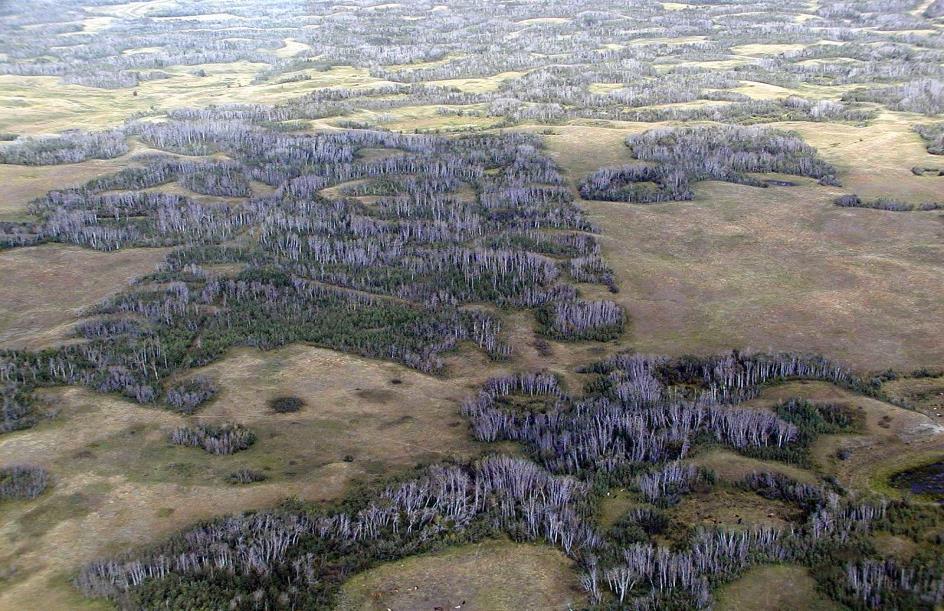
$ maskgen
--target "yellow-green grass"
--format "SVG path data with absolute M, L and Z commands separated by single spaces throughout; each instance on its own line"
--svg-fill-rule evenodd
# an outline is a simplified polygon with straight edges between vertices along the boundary
M 784 528 L 795 522 L 801 516 L 798 509 L 781 501 L 766 499 L 756 494 L 725 485 L 717 485 L 705 492 L 696 492 L 684 495 L 678 505 L 671 508 L 668 513 L 677 523 L 689 528 L 708 528 L 745 529 L 753 527 L 765 527 Z
M 597 520 L 598 526 L 604 529 L 612 526 L 615 524 L 632 509 L 642 504 L 635 494 L 628 491 L 624 488 L 611 490 L 601 501 L 597 516 Z
M 787 52 L 801 50 L 807 46 L 803 44 L 788 43 L 786 44 L 776 43 L 754 43 L 734 46 L 730 49 L 737 55 L 752 57 L 758 57 L 775 56 Z
M 284 41 L 284 46 L 280 49 L 276 51 L 276 55 L 282 58 L 292 57 L 297 55 L 306 50 L 311 49 L 310 45 L 298 41 L 291 38 L 286 38 Z
M 805 568 L 792 565 L 771 565 L 753 568 L 738 579 L 722 587 L 715 595 L 717 603 L 715 608 L 721 611 L 778 611 L 788 609 L 800 609 L 812 611 L 836 610 L 841 608 L 816 590 L 816 582 Z
M 4 348 L 38 349 L 59 343 L 67 339 L 74 324 L 81 319 L 83 310 L 97 304 L 108 296 L 124 289 L 130 280 L 152 271 L 167 253 L 167 249 L 127 249 L 108 253 L 72 246 L 50 244 L 39 246 L 0 251 L 0 267 L 3 271 L 4 290 L 0 292 L 0 345 Z
M 27 208 L 29 202 L 44 195 L 50 190 L 78 186 L 94 178 L 113 173 L 128 165 L 130 154 L 119 158 L 102 160 L 90 160 L 80 163 L 51 166 L 29 166 L 0 164 L 0 182 L 3 186 L 3 193 L 0 197 L 0 221 L 16 221 L 29 219 Z
M 340 117 L 334 117 L 314 122 L 319 126 L 336 126 L 344 122 L 363 122 L 396 131 L 407 132 L 457 131 L 480 130 L 495 127 L 502 121 L 501 117 L 443 114 L 437 112 L 442 108 L 456 108 L 442 105 L 422 105 L 418 106 L 404 106 L 381 112 L 373 111 L 359 111 Z M 461 108 L 469 110 L 482 110 L 483 105 L 474 105 Z
M 916 166 L 939 166 L 942 157 L 928 154 L 922 139 L 912 130 L 912 124 L 923 121 L 920 116 L 886 112 L 868 126 L 854 126 L 845 124 L 800 122 L 774 124 L 776 128 L 797 131 L 807 143 L 816 148 L 824 159 L 838 168 L 843 192 L 855 193 L 867 200 L 885 196 L 916 204 L 931 201 L 944 202 L 944 189 L 936 177 L 917 176 L 910 170 Z M 909 239 L 909 234 L 903 233 L 902 240 Z
M 709 469 L 716 475 L 719 481 L 730 483 L 737 483 L 749 475 L 756 472 L 776 472 L 804 483 L 816 483 L 818 479 L 816 475 L 808 470 L 780 462 L 762 460 L 741 455 L 729 449 L 717 448 L 711 448 L 695 455 L 692 459 L 692 463 Z
M 578 585 L 573 564 L 557 550 L 544 546 L 503 542 L 487 542 L 453 548 L 437 553 L 414 557 L 380 566 L 354 577 L 345 584 L 339 607 L 341 611 L 444 609 L 461 608 L 465 610 L 530 609 L 569 609 L 586 603 Z
M 383 82 L 369 75 L 367 69 L 337 66 L 327 71 L 305 70 L 310 79 L 287 83 L 251 84 L 253 77 L 267 65 L 240 61 L 222 64 L 206 64 L 199 66 L 174 66 L 164 69 L 172 78 L 143 82 L 133 89 L 104 89 L 64 84 L 56 77 L 0 75 L 0 130 L 20 134 L 52 133 L 74 128 L 95 130 L 119 125 L 132 114 L 142 112 L 161 112 L 180 107 L 204 107 L 215 104 L 244 103 L 248 100 L 254 103 L 274 104 L 319 88 L 340 86 L 356 88 Z M 205 70 L 206 76 L 195 76 L 196 70 Z
M 436 86 L 453 87 L 465 92 L 476 93 L 484 93 L 497 91 L 504 81 L 516 79 L 525 74 L 524 72 L 516 71 L 508 71 L 485 77 L 471 78 L 464 78 L 432 81 L 428 81 L 428 84 Z

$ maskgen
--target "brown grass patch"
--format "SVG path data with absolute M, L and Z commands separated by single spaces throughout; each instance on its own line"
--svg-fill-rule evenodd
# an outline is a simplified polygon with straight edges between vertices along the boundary
M 434 554 L 414 557 L 384 565 L 356 576 L 345 584 L 339 609 L 344 611 L 367 610 L 447 609 L 460 608 L 467 610 L 514 609 L 567 609 L 585 602 L 572 569 L 573 563 L 556 550 L 543 546 L 505 542 L 488 542 L 458 547 Z
M 5 348 L 38 349 L 59 343 L 67 338 L 73 325 L 79 320 L 83 309 L 95 305 L 108 296 L 123 289 L 130 280 L 152 271 L 169 250 L 164 248 L 144 249 L 129 249 L 106 253 L 78 247 L 55 244 L 20 248 L 0 252 L 0 266 L 3 270 L 4 289 L 0 294 L 0 345 Z
M 839 606 L 816 591 L 816 582 L 805 568 L 791 565 L 760 566 L 750 570 L 740 578 L 722 588 L 716 593 L 717 609 L 724 611 L 772 611 L 784 609 L 802 609 L 812 611 L 839 610 Z
M 698 183 L 695 201 L 645 205 L 593 201 L 581 203 L 600 230 L 604 256 L 613 268 L 622 291 L 614 298 L 628 308 L 632 322 L 631 344 L 641 351 L 674 354 L 715 352 L 733 347 L 824 353 L 862 370 L 932 366 L 944 363 L 944 345 L 937 340 L 944 325 L 944 244 L 939 214 L 897 214 L 871 210 L 838 209 L 830 200 L 848 188 L 869 195 L 864 176 L 849 163 L 839 177 L 851 185 L 840 189 L 821 187 L 801 178 L 798 186 L 763 189 L 718 182 Z M 635 125 L 620 129 L 569 126 L 558 130 L 561 135 L 547 137 L 548 148 L 575 181 L 596 167 L 629 161 L 623 137 L 642 128 Z M 916 198 L 936 184 L 929 178 L 898 179 L 911 171 L 907 154 L 892 166 L 901 170 L 888 174 L 890 165 L 873 167 L 873 184 L 885 184 L 885 195 Z M 861 149 L 835 149 L 829 157 L 815 129 L 827 134 L 858 129 L 846 126 L 794 125 L 810 131 L 804 133 L 831 162 L 844 155 L 856 156 Z M 883 131 L 861 131 L 866 147 Z M 865 161 L 858 167 L 867 170 L 872 161 Z

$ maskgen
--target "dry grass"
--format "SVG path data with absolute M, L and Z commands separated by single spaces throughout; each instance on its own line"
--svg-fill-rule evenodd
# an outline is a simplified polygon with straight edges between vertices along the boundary
M 544 546 L 498 542 L 489 542 L 455 548 L 439 553 L 410 558 L 384 565 L 354 577 L 344 586 L 340 611 L 368 610 L 452 609 L 477 610 L 514 609 L 567 609 L 584 602 L 570 561 L 557 550 Z
M 802 609 L 812 611 L 838 610 L 839 606 L 832 602 L 816 591 L 816 582 L 805 568 L 791 565 L 758 566 L 747 572 L 744 576 L 725 586 L 716 594 L 717 608 L 721 611 L 771 611 L 787 609 Z
M 0 608 L 75 608 L 67 577 L 93 559 L 162 538 L 197 521 L 223 514 L 266 507 L 292 496 L 315 502 L 341 497 L 354 481 L 383 477 L 417 464 L 452 457 L 465 458 L 482 452 L 482 446 L 471 441 L 457 404 L 482 378 L 449 381 L 420 374 L 397 365 L 298 345 L 264 353 L 249 349 L 234 349 L 223 361 L 200 372 L 215 378 L 223 389 L 214 402 L 198 411 L 198 421 L 238 421 L 258 433 L 258 440 L 249 450 L 230 456 L 214 456 L 196 449 L 169 445 L 166 433 L 188 420 L 176 414 L 72 387 L 39 392 L 40 407 L 59 411 L 58 417 L 25 431 L 8 434 L 0 438 L 0 464 L 15 462 L 40 464 L 53 474 L 54 486 L 36 501 L 4 504 L 0 512 L 0 567 L 13 574 L 0 590 Z M 242 467 L 266 472 L 268 480 L 245 487 L 226 484 L 226 475 Z M 268 406 L 269 399 L 282 395 L 300 396 L 307 403 L 299 413 L 276 414 Z
M 731 47 L 731 50 L 737 55 L 741 55 L 751 57 L 758 57 L 775 56 L 787 52 L 801 50 L 807 46 L 804 44 L 778 44 L 757 43 L 753 44 L 747 44 Z
M 107 253 L 71 246 L 49 244 L 40 246 L 0 251 L 0 266 L 3 270 L 4 291 L 0 291 L 0 342 L 4 348 L 40 349 L 66 340 L 72 327 L 82 316 L 82 310 L 97 304 L 108 296 L 123 289 L 130 280 L 152 271 L 167 253 L 167 249 L 130 249 Z
M 93 130 L 119 125 L 130 115 L 137 112 L 162 111 L 182 107 L 205 107 L 210 105 L 251 101 L 255 103 L 272 104 L 320 88 L 338 86 L 356 88 L 381 82 L 368 74 L 367 68 L 336 67 L 326 71 L 306 70 L 309 79 L 289 83 L 251 84 L 252 78 L 267 65 L 245 62 L 166 68 L 171 78 L 140 83 L 135 89 L 104 89 L 62 84 L 57 77 L 25 77 L 5 75 L 0 76 L 0 130 L 20 134 L 52 133 L 74 128 Z M 199 69 L 205 70 L 206 76 L 200 77 L 193 74 Z
M 615 298 L 628 308 L 633 321 L 630 343 L 641 351 L 673 354 L 714 352 L 732 347 L 824 353 L 862 370 L 934 366 L 944 361 L 944 345 L 937 340 L 944 325 L 944 255 L 940 217 L 935 213 L 894 214 L 881 211 L 836 208 L 830 200 L 848 188 L 868 195 L 868 185 L 884 184 L 890 195 L 917 197 L 933 179 L 891 174 L 881 183 L 882 166 L 869 183 L 847 163 L 841 176 L 850 186 L 842 189 L 819 187 L 803 179 L 800 186 L 763 189 L 717 182 L 699 183 L 695 200 L 645 206 L 610 202 L 582 202 L 599 229 L 605 257 L 613 267 L 622 292 Z M 560 135 L 546 137 L 550 150 L 574 180 L 599 166 L 625 162 L 630 158 L 622 139 L 641 125 L 617 129 L 573 126 L 556 130 Z M 812 125 L 806 135 L 834 163 L 843 148 L 823 146 L 830 136 L 813 136 L 816 130 L 856 130 L 852 127 Z M 869 129 L 859 147 L 847 150 L 842 158 L 849 159 L 885 132 Z M 912 160 L 906 152 L 897 164 L 908 175 Z
M 91 160 L 79 163 L 54 166 L 27 166 L 0 164 L 0 183 L 4 188 L 4 193 L 0 201 L 0 221 L 16 221 L 28 219 L 27 206 L 30 201 L 45 195 L 50 190 L 80 185 L 94 178 L 113 173 L 127 166 L 127 156 L 109 160 Z
M 780 129 L 794 130 L 819 151 L 822 157 L 840 170 L 840 177 L 843 184 L 842 191 L 856 193 L 866 199 L 887 196 L 914 203 L 944 200 L 944 190 L 938 179 L 913 175 L 911 168 L 917 166 L 938 166 L 941 158 L 928 153 L 921 138 L 911 129 L 911 125 L 921 119 L 898 113 L 884 112 L 872 124 L 862 127 L 831 123 L 781 123 L 774 126 Z M 910 239 L 910 233 L 903 232 L 898 235 L 903 239 Z
M 252 449 L 234 456 L 234 460 L 248 460 L 253 468 L 269 468 L 273 478 L 292 479 L 299 474 L 323 487 L 323 477 L 333 477 L 340 472 L 347 479 L 383 475 L 396 468 L 408 468 L 419 462 L 430 462 L 453 456 L 471 456 L 479 448 L 469 440 L 466 424 L 457 411 L 460 402 L 469 391 L 459 382 L 427 376 L 392 363 L 361 358 L 298 345 L 264 353 L 253 349 L 235 349 L 223 360 L 199 372 L 217 381 L 222 390 L 215 401 L 199 412 L 201 420 L 239 422 L 256 431 L 260 439 Z M 277 396 L 296 396 L 307 403 L 299 413 L 274 414 L 267 402 Z M 354 458 L 353 462 L 343 462 L 346 455 Z M 309 494 L 317 494 L 317 488 L 312 488 Z
M 784 528 L 795 522 L 799 516 L 799 512 L 796 508 L 779 501 L 766 499 L 756 494 L 722 486 L 718 486 L 707 492 L 697 492 L 683 496 L 681 502 L 670 510 L 669 514 L 680 523 L 690 527 L 745 529 L 753 527 L 763 527 Z
M 719 480 L 730 483 L 735 483 L 742 480 L 753 472 L 777 472 L 804 483 L 816 483 L 817 476 L 808 470 L 778 462 L 757 459 L 740 455 L 731 450 L 716 448 L 712 448 L 693 457 L 692 463 L 709 469 L 715 473 Z

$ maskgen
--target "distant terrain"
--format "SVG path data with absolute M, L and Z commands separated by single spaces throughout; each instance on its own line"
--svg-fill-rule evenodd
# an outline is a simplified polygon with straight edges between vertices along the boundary
M 938 609 L 944 596 L 944 0 L 815 0 L 404 2 L 271 0 L 40 0 L 0 4 L 0 582 L 0 609 Z

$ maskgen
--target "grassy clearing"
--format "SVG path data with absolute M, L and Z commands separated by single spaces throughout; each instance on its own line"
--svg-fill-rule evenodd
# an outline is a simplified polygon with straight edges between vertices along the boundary
M 233 350 L 227 358 L 198 372 L 215 380 L 222 389 L 216 400 L 198 413 L 202 421 L 218 422 L 233 421 L 246 425 L 258 434 L 260 440 L 249 450 L 233 456 L 232 467 L 243 466 L 266 470 L 274 481 L 301 476 L 320 483 L 322 475 L 333 478 L 340 474 L 343 479 L 370 477 L 423 462 L 474 454 L 478 447 L 468 440 L 466 425 L 458 413 L 458 404 L 467 392 L 461 385 L 421 374 L 391 363 L 375 361 L 302 346 L 292 346 L 266 353 L 250 349 Z M 269 407 L 269 400 L 279 396 L 295 396 L 307 403 L 300 412 L 277 414 Z
M 0 589 L 0 608 L 23 608 L 26 602 L 51 608 L 73 608 L 67 576 L 92 559 L 163 537 L 197 521 L 222 514 L 266 507 L 292 496 L 311 501 L 329 501 L 344 495 L 353 481 L 382 477 L 422 462 L 469 457 L 484 449 L 470 440 L 457 403 L 483 378 L 451 381 L 426 376 L 396 365 L 303 346 L 292 346 L 264 353 L 251 349 L 234 349 L 224 360 L 200 372 L 215 378 L 223 390 L 192 419 L 72 387 L 39 392 L 41 407 L 60 414 L 34 428 L 0 437 L 0 465 L 15 461 L 41 465 L 53 473 L 53 487 L 35 501 L 4 504 L 0 511 L 0 567 L 11 575 Z M 167 432 L 189 421 L 217 422 L 226 420 L 245 424 L 259 436 L 252 448 L 231 456 L 215 456 L 197 449 L 169 445 Z M 238 487 L 226 482 L 227 475 L 244 467 L 262 472 L 269 478 L 262 482 Z M 286 394 L 304 399 L 306 405 L 298 412 L 279 414 L 270 409 L 269 400 Z
M 57 77 L 25 77 L 0 75 L 0 130 L 20 134 L 50 133 L 75 128 L 94 130 L 120 125 L 129 115 L 141 112 L 160 112 L 179 107 L 203 107 L 215 104 L 254 102 L 273 104 L 318 88 L 340 86 L 355 88 L 382 82 L 368 74 L 367 69 L 336 67 L 326 71 L 305 71 L 308 79 L 288 83 L 250 84 L 256 73 L 268 66 L 246 62 L 222 63 L 197 66 L 174 66 L 164 69 L 172 78 L 144 82 L 134 89 L 102 89 L 62 84 Z M 206 76 L 195 76 L 198 69 L 206 71 Z
M 110 160 L 91 160 L 79 163 L 54 166 L 27 166 L 0 164 L 0 184 L 4 184 L 4 193 L 0 201 L 0 221 L 18 221 L 28 219 L 27 206 L 29 202 L 44 195 L 51 190 L 80 185 L 94 178 L 116 172 L 128 165 L 130 155 Z
M 748 44 L 731 47 L 731 50 L 737 55 L 752 57 L 762 57 L 782 54 L 782 53 L 801 50 L 807 46 L 804 44 L 780 44 L 756 43 L 754 44 Z
M 504 81 L 516 79 L 525 74 L 525 72 L 515 71 L 508 71 L 486 77 L 476 78 L 466 78 L 432 81 L 427 82 L 432 86 L 454 87 L 462 91 L 473 93 L 484 93 L 498 90 Z
M 689 527 L 744 529 L 755 527 L 764 527 L 785 528 L 799 517 L 796 508 L 779 501 L 765 499 L 759 495 L 723 486 L 719 486 L 707 492 L 684 495 L 680 503 L 668 512 L 679 523 Z
M 913 175 L 911 169 L 916 166 L 938 166 L 941 157 L 929 154 L 918 134 L 913 131 L 907 114 L 885 112 L 869 126 L 861 127 L 828 123 L 777 123 L 778 128 L 797 131 L 810 145 L 816 147 L 823 158 L 838 168 L 844 191 L 858 194 L 867 200 L 885 196 L 913 203 L 944 200 L 944 191 L 934 178 Z M 911 237 L 908 233 L 900 234 Z
M 709 469 L 714 472 L 720 481 L 734 484 L 754 472 L 763 472 L 768 471 L 780 473 L 803 483 L 817 483 L 817 476 L 808 470 L 778 462 L 761 460 L 744 456 L 723 448 L 714 448 L 694 455 L 692 462 L 697 465 Z
M 716 596 L 717 608 L 721 611 L 771 611 L 785 609 L 803 609 L 813 611 L 821 611 L 839 609 L 837 605 L 817 592 L 815 581 L 806 568 L 789 565 L 775 565 L 754 568 L 737 580 L 721 588 Z
M 734 346 L 823 353 L 862 370 L 935 366 L 944 360 L 944 347 L 937 339 L 944 322 L 944 290 L 938 280 L 944 272 L 944 246 L 940 239 L 940 222 L 935 214 L 892 214 L 879 211 L 838 209 L 830 202 L 840 192 L 882 187 L 887 196 L 919 197 L 934 186 L 933 179 L 911 176 L 908 152 L 891 167 L 901 169 L 884 176 L 882 165 L 875 172 L 857 174 L 850 161 L 875 138 L 883 137 L 881 128 L 862 130 L 860 148 L 829 147 L 830 134 L 859 129 L 846 126 L 794 125 L 829 161 L 847 160 L 839 177 L 848 185 L 840 189 L 820 187 L 801 179 L 798 186 L 762 189 L 707 181 L 696 186 L 696 200 L 644 206 L 595 201 L 581 203 L 600 229 L 605 258 L 614 269 L 621 291 L 615 298 L 630 311 L 633 322 L 631 342 L 640 351 L 673 354 L 714 352 Z M 629 123 L 622 129 L 574 126 L 559 128 L 545 140 L 556 159 L 575 181 L 595 168 L 630 161 L 623 137 L 647 126 Z M 910 134 L 912 153 L 922 150 L 917 135 Z M 895 132 L 889 146 L 904 141 L 904 132 Z
M 456 608 L 471 610 L 506 609 L 567 609 L 584 602 L 571 567 L 573 563 L 556 550 L 545 546 L 496 542 L 487 542 L 454 548 L 438 553 L 410 558 L 381 566 L 354 577 L 344 587 L 339 609 L 344 611 L 365 610 L 447 609 Z
M 4 348 L 38 349 L 61 342 L 67 338 L 72 327 L 81 317 L 82 310 L 98 303 L 109 295 L 119 291 L 131 280 L 153 270 L 166 254 L 167 249 L 130 249 L 107 253 L 71 246 L 49 244 L 35 247 L 21 248 L 0 252 L 0 266 L 6 286 L 17 288 L 0 292 L 0 340 Z

